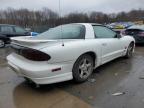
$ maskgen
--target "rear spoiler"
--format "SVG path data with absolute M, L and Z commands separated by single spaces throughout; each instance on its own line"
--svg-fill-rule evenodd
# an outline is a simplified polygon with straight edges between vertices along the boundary
M 26 36 L 28 37 L 23 36 L 25 37 L 15 37 L 10 39 L 13 41 L 21 42 L 30 43 L 39 43 L 52 42 L 57 41 L 55 40 L 42 40 L 38 39 L 40 40 L 36 39 L 32 39 L 32 36 Z
M 14 45 L 12 44 L 22 46 L 24 47 L 35 48 L 37 49 L 42 48 L 46 45 L 47 46 L 46 42 L 47 43 L 52 43 L 58 41 L 56 40 L 44 40 L 40 39 L 42 40 L 36 39 L 34 37 L 30 36 L 25 36 L 27 37 L 24 36 L 22 37 L 15 37 L 11 38 L 11 44 Z

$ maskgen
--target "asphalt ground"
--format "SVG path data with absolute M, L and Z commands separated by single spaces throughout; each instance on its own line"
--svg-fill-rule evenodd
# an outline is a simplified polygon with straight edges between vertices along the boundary
M 24 79 L 17 76 L 7 65 L 6 57 L 11 51 L 9 47 L 0 49 L 0 108 L 144 108 L 144 45 L 139 45 L 141 46 L 136 46 L 134 56 L 130 59 L 119 58 L 102 66 L 101 66 L 94 71 L 90 79 L 84 83 L 78 84 L 72 81 L 70 81 L 54 84 L 41 86 L 40 88 L 37 88 L 33 85 L 28 84 Z

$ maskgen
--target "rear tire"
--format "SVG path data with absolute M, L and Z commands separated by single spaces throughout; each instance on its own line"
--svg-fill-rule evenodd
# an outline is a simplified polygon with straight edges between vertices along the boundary
M 126 52 L 125 58 L 130 58 L 134 55 L 133 54 L 134 43 L 130 43 L 127 49 L 127 54 Z
M 72 69 L 73 73 L 73 77 L 75 81 L 80 83 L 86 81 L 92 73 L 93 71 L 94 63 L 93 58 L 89 55 L 83 55 L 79 57 L 75 63 L 73 67 L 73 71 Z
M 5 42 L 2 40 L 0 40 L 0 48 L 6 47 L 5 46 Z

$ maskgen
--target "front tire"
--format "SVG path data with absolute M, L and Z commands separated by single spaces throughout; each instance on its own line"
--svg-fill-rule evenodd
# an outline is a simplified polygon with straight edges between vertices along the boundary
M 79 82 L 83 82 L 87 80 L 92 73 L 93 71 L 94 63 L 93 58 L 89 55 L 83 55 L 79 57 L 75 63 L 73 67 L 73 77 L 75 81 L 81 83 Z
M 0 40 L 0 48 L 6 47 L 5 46 L 5 42 L 2 40 Z
M 127 49 L 127 52 L 125 56 L 127 58 L 131 58 L 133 55 L 134 43 L 130 43 L 130 44 Z

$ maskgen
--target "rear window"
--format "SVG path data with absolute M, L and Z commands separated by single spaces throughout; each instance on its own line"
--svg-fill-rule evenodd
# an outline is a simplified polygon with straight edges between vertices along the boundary
M 0 32 L 6 34 L 4 33 L 8 34 L 12 34 L 14 32 L 13 27 L 9 26 L 0 26 Z
M 83 25 L 77 24 L 68 24 L 66 25 L 58 26 L 54 28 L 52 28 L 45 32 L 40 34 L 36 37 L 33 38 L 44 39 L 84 39 L 85 37 L 85 27 Z

